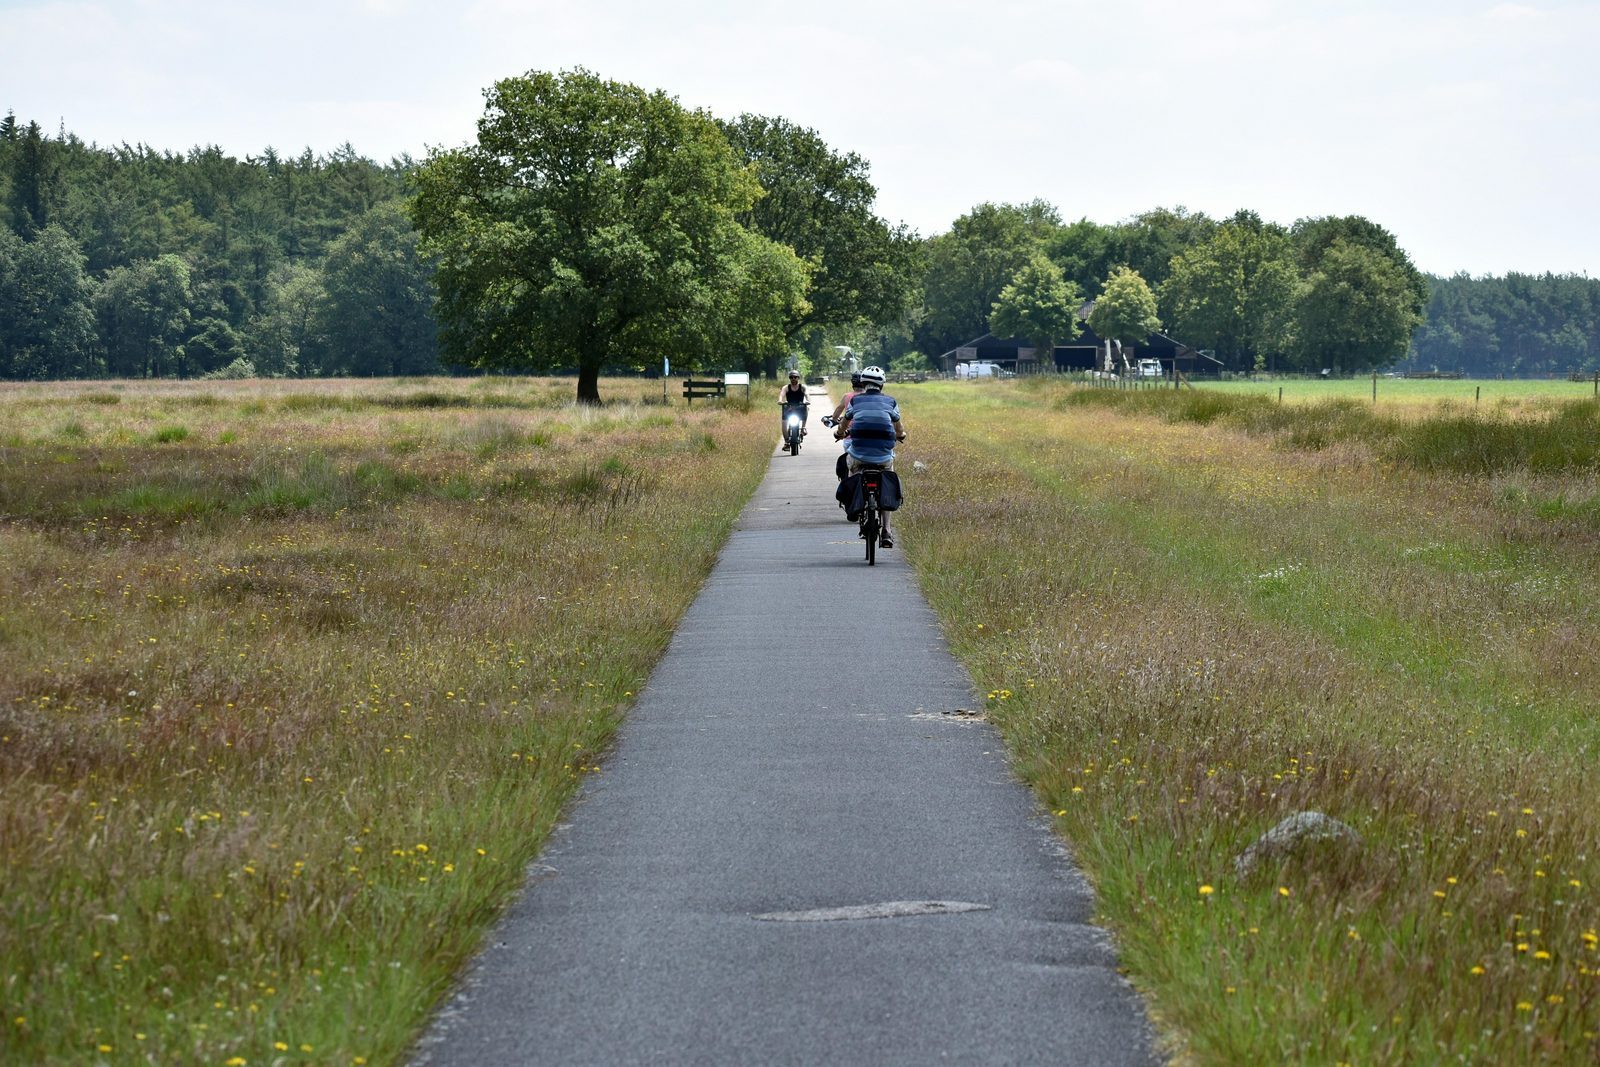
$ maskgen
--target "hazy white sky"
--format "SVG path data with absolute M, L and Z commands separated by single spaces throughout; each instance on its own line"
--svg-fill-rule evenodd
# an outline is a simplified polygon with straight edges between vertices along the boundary
M 871 161 L 881 214 L 931 235 L 980 201 L 1051 200 L 1066 218 L 1114 222 L 1151 207 L 1180 205 L 1222 216 L 1244 206 L 1285 224 L 1301 216 L 1360 213 L 1391 229 L 1421 268 L 1435 273 L 1600 272 L 1600 68 L 1600 0 L 1101 0 L 919 0 L 711 0 L 671 3 L 630 0 L 275 0 L 0 0 L 0 108 L 103 145 L 126 141 L 177 150 L 212 142 L 233 153 L 327 151 L 346 141 L 375 159 L 470 141 L 489 83 L 533 69 L 587 68 L 728 116 L 744 111 L 786 116 Z

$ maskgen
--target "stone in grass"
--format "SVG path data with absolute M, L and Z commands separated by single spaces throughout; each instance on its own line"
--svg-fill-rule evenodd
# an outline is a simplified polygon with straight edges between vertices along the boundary
M 1309 846 L 1326 843 L 1335 846 L 1360 846 L 1360 835 L 1349 826 L 1320 812 L 1304 811 L 1287 817 L 1260 837 L 1234 860 L 1235 874 L 1242 879 L 1248 878 L 1264 862 L 1281 860 Z

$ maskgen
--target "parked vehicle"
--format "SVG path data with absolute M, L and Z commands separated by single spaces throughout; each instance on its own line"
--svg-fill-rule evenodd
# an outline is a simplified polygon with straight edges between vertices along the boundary
M 1163 368 L 1159 359 L 1138 359 L 1136 370 L 1138 378 L 1163 378 Z

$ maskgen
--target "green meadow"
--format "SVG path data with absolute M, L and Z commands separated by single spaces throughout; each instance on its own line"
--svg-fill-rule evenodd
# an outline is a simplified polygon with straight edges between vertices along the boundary
M 7 873 L 0 905 L 0 1063 L 393 1064 L 477 944 L 581 778 L 599 769 L 606 740 L 668 641 L 771 452 L 768 414 L 706 404 L 668 407 L 637 381 L 603 383 L 617 401 L 599 409 L 573 406 L 570 382 L 474 379 L 0 386 L 0 865 Z
M 1449 406 L 1385 410 L 1345 397 L 1287 406 L 1244 390 L 1113 390 L 1039 380 L 898 387 L 922 470 L 910 476 L 901 524 L 907 551 L 957 653 L 970 668 L 1015 759 L 1093 881 L 1131 980 L 1146 993 L 1174 1060 L 1197 1063 L 1588 1063 L 1600 1052 L 1600 813 L 1595 782 L 1600 631 L 1599 405 L 1523 395 L 1477 414 Z M 1240 877 L 1234 858 L 1281 819 L 1310 810 L 1342 820 L 1361 840 L 1296 851 Z
M 473 379 L 0 386 L 0 854 L 9 878 L 0 913 L 0 1060 L 10 1063 L 395 1063 L 472 951 L 637 693 L 770 457 L 772 428 L 763 405 L 662 405 L 658 386 L 607 381 L 604 408 L 573 406 L 566 381 Z M 1600 640 L 1600 405 L 1525 388 L 1475 405 L 1417 395 L 1401 403 L 1332 395 L 1291 404 L 1247 388 L 1103 389 L 1039 379 L 895 386 L 910 425 L 901 544 L 1025 777 L 1090 877 L 1130 978 L 1146 995 L 1169 1056 L 1180 1063 L 1590 1063 L 1600 1049 L 1600 809 L 1593 786 Z M 1361 839 L 1288 854 L 1241 877 L 1233 861 L 1261 832 L 1303 810 L 1342 819 Z

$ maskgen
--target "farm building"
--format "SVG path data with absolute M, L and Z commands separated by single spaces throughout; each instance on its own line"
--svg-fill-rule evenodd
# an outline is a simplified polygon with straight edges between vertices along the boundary
M 1120 374 L 1131 373 L 1137 360 L 1159 359 L 1164 374 L 1171 375 L 1175 365 L 1186 376 L 1214 373 L 1222 369 L 1221 360 L 1158 332 L 1152 333 L 1137 346 L 1122 346 L 1118 342 L 1102 340 L 1085 322 L 1080 322 L 1080 335 L 1075 339 L 1056 345 L 1051 362 L 1042 364 L 1034 346 L 1022 338 L 999 338 L 987 333 L 941 355 L 937 360 L 940 370 L 953 374 L 958 363 L 989 362 L 1011 371 L 1024 374 L 1042 371 L 1101 370 Z

